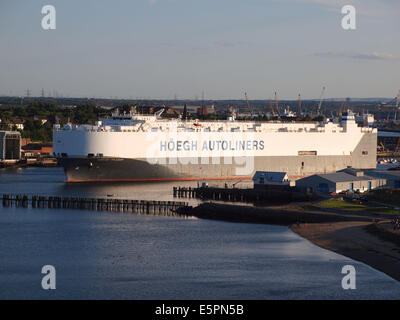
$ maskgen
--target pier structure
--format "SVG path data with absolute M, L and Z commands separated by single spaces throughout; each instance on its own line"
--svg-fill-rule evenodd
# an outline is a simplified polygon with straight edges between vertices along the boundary
M 20 195 L 4 194 L 0 196 L 0 202 L 4 208 L 15 206 L 16 207 L 26 208 L 30 207 L 36 209 L 75 209 L 97 211 L 126 212 L 148 215 L 175 216 L 184 216 L 186 214 L 178 213 L 178 209 L 186 208 L 190 206 L 187 202 L 175 201 L 155 201 L 141 200 L 119 199 L 89 198 L 76 197 L 44 196 L 34 195 L 30 197 L 27 195 Z
M 311 194 L 296 190 L 294 187 L 287 190 L 261 189 L 250 189 L 229 188 L 207 187 L 199 187 L 195 188 L 189 187 L 173 187 L 173 198 L 197 198 L 203 200 L 228 201 L 229 202 L 280 202 L 284 203 L 296 201 L 311 201 L 315 196 Z

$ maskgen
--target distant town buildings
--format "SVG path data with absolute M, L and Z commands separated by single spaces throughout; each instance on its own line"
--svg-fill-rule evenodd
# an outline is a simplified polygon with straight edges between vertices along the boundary
M 40 121 L 43 126 L 48 120 L 46 117 L 34 116 L 34 120 L 36 121 Z
M 76 105 L 62 105 L 58 108 L 63 109 L 72 109 L 76 108 Z M 108 106 L 107 108 L 109 108 Z
M 0 131 L 0 160 L 4 161 L 5 160 L 19 160 L 21 157 L 21 136 L 20 132 L 16 131 Z
M 53 143 L 29 143 L 21 147 L 23 156 L 27 158 L 45 156 L 51 155 L 53 151 L 52 144 Z
M 366 113 L 364 114 L 363 112 L 363 114 L 355 116 L 355 121 L 359 124 L 365 126 L 373 127 L 375 123 L 375 119 L 373 114 Z

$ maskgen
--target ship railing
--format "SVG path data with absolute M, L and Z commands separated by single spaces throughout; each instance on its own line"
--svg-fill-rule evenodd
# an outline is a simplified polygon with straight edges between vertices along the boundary
M 374 132 L 374 130 L 375 128 L 366 127 L 362 127 L 361 130 L 361 132 L 369 133 Z
M 240 132 L 275 133 L 292 132 L 290 133 L 303 132 L 345 132 L 341 126 L 331 131 L 327 131 L 323 128 L 319 127 L 316 128 L 304 127 L 293 128 L 285 126 L 273 127 L 263 126 L 255 128 L 253 127 L 237 126 L 233 127 L 225 126 L 224 127 L 214 128 L 205 127 L 199 128 L 193 128 L 189 127 L 181 128 L 173 128 L 173 130 L 169 127 L 157 127 L 158 132 L 230 132 Z M 151 131 L 152 129 L 147 125 L 136 127 L 129 126 L 129 128 L 108 126 L 90 126 L 92 127 L 75 125 L 73 126 L 66 126 L 61 128 L 53 126 L 55 131 L 75 131 L 98 132 L 132 132 Z M 374 128 L 361 128 L 361 132 L 372 132 Z

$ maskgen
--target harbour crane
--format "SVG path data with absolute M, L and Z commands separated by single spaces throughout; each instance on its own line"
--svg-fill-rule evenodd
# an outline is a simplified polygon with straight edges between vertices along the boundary
M 388 150 L 384 145 L 383 142 L 380 142 L 379 146 L 381 147 L 381 151 L 382 153 L 389 152 L 389 148 Z
M 274 108 L 273 109 L 272 99 L 270 99 L 269 102 L 270 109 L 273 116 L 277 115 L 276 114 Z
M 399 136 L 397 143 L 395 147 L 394 152 L 399 152 L 400 142 L 400 138 Z
M 398 110 L 400 95 L 400 88 L 399 90 L 396 97 L 395 98 L 395 112 L 394 119 L 396 122 L 397 118 L 397 114 L 399 110 Z
M 319 116 L 320 112 L 322 104 L 324 98 L 325 90 L 326 92 L 326 88 L 325 85 L 322 89 L 322 91 L 320 97 L 320 101 L 318 107 L 318 114 Z
M 302 110 L 301 98 L 301 94 L 299 92 L 298 97 L 298 104 L 299 112 L 299 116 L 301 116 Z
M 251 118 L 252 120 L 254 117 L 253 110 L 248 99 L 248 96 L 246 91 L 245 93 L 245 97 L 248 108 L 250 112 Z
M 278 114 L 279 117 L 279 105 L 277 96 L 277 92 L 275 92 L 275 105 L 276 111 Z
M 343 99 L 339 110 L 339 116 L 342 116 L 343 110 L 344 112 L 344 108 L 346 105 L 346 101 L 344 100 Z

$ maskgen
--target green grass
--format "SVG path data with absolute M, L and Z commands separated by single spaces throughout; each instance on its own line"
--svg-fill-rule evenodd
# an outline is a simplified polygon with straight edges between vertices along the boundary
M 400 190 L 398 189 L 384 189 L 380 190 L 375 190 L 367 194 L 369 200 L 393 205 L 398 206 L 400 207 Z
M 400 210 L 396 210 L 387 207 L 373 206 L 362 205 L 341 200 L 334 199 L 330 199 L 319 203 L 319 207 L 324 208 L 344 210 L 348 211 L 361 212 L 373 212 L 389 214 L 394 214 L 398 215 L 400 214 Z

